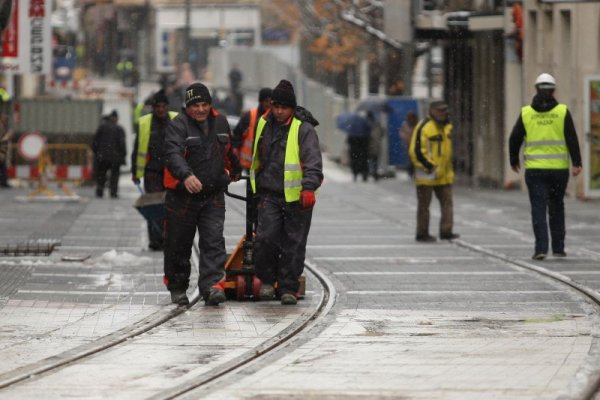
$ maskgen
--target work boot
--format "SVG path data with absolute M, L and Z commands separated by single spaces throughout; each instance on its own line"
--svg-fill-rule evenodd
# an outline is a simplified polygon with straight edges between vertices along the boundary
M 180 290 L 172 290 L 171 293 L 171 302 L 175 304 L 182 305 L 188 305 L 189 303 L 189 299 L 187 298 L 186 291 Z
M 417 235 L 415 239 L 416 239 L 417 242 L 434 242 L 437 240 L 436 237 L 435 237 L 428 234 L 424 235 Z
M 536 252 L 532 257 L 533 260 L 544 260 L 546 256 L 546 253 L 538 252 Z
M 566 252 L 562 251 L 560 252 L 553 252 L 553 256 L 557 258 L 563 258 L 567 256 Z
M 290 293 L 285 293 L 281 295 L 281 304 L 284 305 L 296 305 L 297 303 L 297 297 Z
M 263 301 L 265 301 L 272 300 L 275 294 L 275 290 L 273 286 L 274 285 L 263 283 L 260 288 L 259 293 L 259 299 Z
M 208 295 L 205 299 L 205 305 L 213 306 L 217 306 L 221 303 L 226 301 L 226 296 L 223 290 L 215 285 L 215 286 L 211 287 Z
M 446 234 L 440 234 L 440 239 L 444 240 L 448 240 L 457 239 L 461 236 L 460 235 L 455 233 L 448 233 Z

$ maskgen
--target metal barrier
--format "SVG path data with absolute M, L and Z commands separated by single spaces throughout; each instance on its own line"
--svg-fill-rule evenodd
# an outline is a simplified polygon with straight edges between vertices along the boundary
M 48 182 L 57 182 L 61 190 L 68 196 L 75 196 L 74 192 L 70 190 L 66 183 L 71 183 L 76 186 L 85 181 L 91 180 L 93 175 L 93 157 L 91 147 L 86 144 L 46 144 L 37 160 L 29 161 L 22 157 L 17 149 L 17 145 L 11 145 L 9 152 L 9 164 L 6 169 L 8 178 L 37 182 L 37 189 L 28 195 L 30 197 L 42 195 L 52 197 L 57 195 L 47 187 Z

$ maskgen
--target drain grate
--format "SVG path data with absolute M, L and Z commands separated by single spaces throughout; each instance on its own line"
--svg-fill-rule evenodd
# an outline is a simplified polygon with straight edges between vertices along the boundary
M 52 253 L 56 246 L 59 246 L 61 243 L 59 239 L 36 239 L 35 240 L 31 240 L 14 244 L 0 244 L 0 256 L 48 256 Z

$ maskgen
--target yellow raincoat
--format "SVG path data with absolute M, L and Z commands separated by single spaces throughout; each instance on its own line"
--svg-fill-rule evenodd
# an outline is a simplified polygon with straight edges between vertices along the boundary
M 454 180 L 454 174 L 452 162 L 452 145 L 451 138 L 452 124 L 448 123 L 444 124 L 439 123 L 429 118 L 425 118 L 416 126 L 410 142 L 409 150 L 409 154 L 415 168 L 415 181 L 416 185 L 425 185 L 434 186 L 452 184 Z

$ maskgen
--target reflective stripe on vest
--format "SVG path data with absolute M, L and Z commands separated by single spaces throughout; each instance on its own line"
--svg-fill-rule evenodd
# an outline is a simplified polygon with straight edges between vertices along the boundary
M 140 117 L 139 122 L 138 145 L 135 169 L 135 176 L 141 179 L 144 175 L 144 170 L 147 163 L 147 153 L 150 139 L 152 118 L 154 114 L 148 114 Z M 178 113 L 171 111 L 169 113 L 169 118 L 172 119 L 176 117 Z
M 247 128 L 242 137 L 243 142 L 240 151 L 240 163 L 243 168 L 248 169 L 251 167 L 252 161 L 254 139 L 254 135 L 258 114 L 258 108 L 255 108 L 250 111 L 250 117 L 249 124 Z
M 284 163 L 284 193 L 286 202 L 299 201 L 302 188 L 301 184 L 303 176 L 300 160 L 300 152 L 298 140 L 299 138 L 299 129 L 302 122 L 298 119 L 294 117 L 291 122 L 288 134 Z M 253 193 L 256 193 L 255 173 L 259 166 L 259 162 L 256 157 L 257 145 L 267 120 L 261 116 L 258 122 L 255 138 L 252 164 L 250 168 L 250 180 Z
M 523 107 L 521 115 L 526 134 L 524 152 L 525 168 L 532 169 L 569 169 L 569 155 L 565 140 L 564 131 L 565 119 L 567 111 L 567 107 L 563 104 L 559 104 L 551 110 L 544 112 L 538 112 L 530 106 Z

